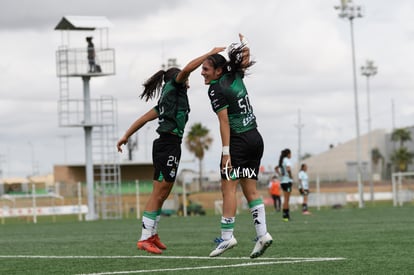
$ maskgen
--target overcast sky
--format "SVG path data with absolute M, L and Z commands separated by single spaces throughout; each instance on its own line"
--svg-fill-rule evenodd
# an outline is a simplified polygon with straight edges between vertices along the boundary
M 265 152 L 261 164 L 272 168 L 277 162 L 281 149 L 291 148 L 295 160 L 298 148 L 298 109 L 302 117 L 302 153 L 318 154 L 328 149 L 330 144 L 338 145 L 356 137 L 356 129 L 349 20 L 340 19 L 334 7 L 340 1 L 316 0 L 260 0 L 211 0 L 207 1 L 189 0 L 74 0 L 68 1 L 46 0 L 0 0 L 0 166 L 4 177 L 25 176 L 37 172 L 41 174 L 52 173 L 54 164 L 84 162 L 84 134 L 82 128 L 62 128 L 58 126 L 57 101 L 59 97 L 59 82 L 56 76 L 55 53 L 61 43 L 61 34 L 53 29 L 64 15 L 106 16 L 114 25 L 109 31 L 109 46 L 116 50 L 116 75 L 91 79 L 91 98 L 98 98 L 102 95 L 113 95 L 118 101 L 119 137 L 136 118 L 154 106 L 155 101 L 147 103 L 139 100 L 142 83 L 165 63 L 168 58 L 176 58 L 181 67 L 195 57 L 208 51 L 215 46 L 225 46 L 237 41 L 239 31 L 249 39 L 253 59 L 257 62 L 251 69 L 245 81 L 265 144 Z M 414 115 L 414 80 L 411 66 L 414 62 L 414 1 L 358 0 L 364 9 L 364 17 L 354 20 L 360 124 L 361 135 L 367 132 L 367 104 L 366 79 L 361 74 L 360 67 L 370 58 L 378 67 L 378 74 L 370 79 L 371 97 L 372 129 L 384 129 L 391 132 L 392 127 L 412 126 Z M 212 111 L 199 68 L 190 77 L 189 101 L 192 109 L 187 129 L 199 121 L 210 130 L 215 143 L 205 156 L 205 170 L 217 169 L 221 147 L 216 115 Z M 136 161 L 149 161 L 152 143 L 157 125 L 154 120 L 139 132 L 139 149 L 133 154 Z M 70 97 L 82 99 L 81 78 L 70 78 Z M 182 167 L 197 169 L 197 164 L 190 161 L 194 158 L 183 145 Z M 85 47 L 85 40 L 71 38 L 71 47 Z M 124 161 L 128 155 L 124 153 L 119 158 Z M 393 121 L 392 101 L 395 109 Z

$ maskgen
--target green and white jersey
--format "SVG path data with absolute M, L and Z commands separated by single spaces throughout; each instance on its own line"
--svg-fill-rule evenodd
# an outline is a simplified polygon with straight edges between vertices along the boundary
M 304 190 L 308 190 L 309 188 L 308 180 L 308 176 L 306 172 L 302 170 L 298 173 L 298 179 L 300 183 L 300 184 Z
M 241 75 L 237 73 L 236 75 L 229 74 L 225 74 L 217 80 L 211 81 L 208 93 L 211 103 L 214 112 L 218 112 L 226 108 L 227 109 L 231 133 L 242 133 L 248 131 L 257 127 L 255 115 L 253 113 L 253 109 L 250 103 L 247 91 L 242 79 Z
M 282 167 L 281 171 L 282 175 L 281 179 L 281 183 L 292 183 L 293 180 L 290 177 L 287 171 L 287 167 L 288 167 L 292 168 L 291 159 L 288 158 L 288 157 L 284 157 L 282 161 Z
M 183 137 L 184 131 L 185 126 L 188 120 L 188 115 L 190 111 L 190 108 L 188 100 L 186 84 L 184 83 L 177 83 L 175 79 L 168 82 L 163 86 L 161 94 L 157 104 L 154 108 L 159 116 L 158 118 L 159 126 L 156 131 L 160 134 L 163 133 L 172 133 L 178 135 L 179 137 Z

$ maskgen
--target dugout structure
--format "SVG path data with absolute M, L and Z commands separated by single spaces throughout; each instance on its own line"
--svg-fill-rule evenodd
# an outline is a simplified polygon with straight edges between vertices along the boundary
M 61 32 L 61 44 L 56 52 L 56 69 L 59 80 L 59 90 L 58 113 L 60 127 L 80 127 L 84 129 L 85 143 L 86 182 L 87 186 L 88 210 L 85 220 L 96 220 L 100 217 L 104 219 L 117 219 L 122 217 L 120 182 L 120 168 L 117 153 L 114 148 L 117 138 L 117 109 L 116 100 L 111 96 L 103 96 L 95 99 L 90 96 L 90 83 L 93 78 L 110 76 L 115 74 L 115 50 L 109 47 L 109 28 L 113 26 L 105 16 L 63 16 L 54 29 Z M 70 93 L 69 82 L 69 77 L 78 77 L 82 79 L 83 91 L 83 98 L 73 98 Z M 94 45 L 90 47 L 91 36 Z M 95 196 L 98 200 L 95 204 Z M 95 209 L 99 208 L 99 214 Z

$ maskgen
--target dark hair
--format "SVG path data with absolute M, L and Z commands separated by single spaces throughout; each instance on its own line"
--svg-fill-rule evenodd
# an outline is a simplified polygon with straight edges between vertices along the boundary
M 306 165 L 304 162 L 301 166 L 300 170 L 302 171 L 302 169 L 303 171 Z
M 143 84 L 144 88 L 144 90 L 140 96 L 141 99 L 145 98 L 145 101 L 149 101 L 147 100 L 154 98 L 156 95 L 158 98 L 163 83 L 166 83 L 174 78 L 181 70 L 175 67 L 173 67 L 167 70 L 168 71 L 161 70 L 157 72 L 153 75 Z
M 245 44 L 241 44 L 237 46 L 236 45 L 238 44 L 232 44 L 228 53 L 229 59 L 229 63 L 228 61 L 227 67 L 229 71 L 230 72 L 234 74 L 237 72 L 243 74 L 244 74 L 245 70 L 255 64 L 255 61 L 251 61 L 251 59 L 248 63 L 244 64 L 243 63 L 243 51 L 245 50 L 246 46 Z
M 282 168 L 282 174 L 284 174 L 283 159 L 288 156 L 291 152 L 290 149 L 287 148 L 283 150 L 282 149 L 279 160 L 279 164 L 278 165 L 281 170 Z
M 216 53 L 217 54 L 215 54 L 208 56 L 206 60 L 210 61 L 214 69 L 221 68 L 223 69 L 223 73 L 225 69 L 226 71 L 226 64 L 227 62 L 225 58 L 221 55 Z
M 228 73 L 237 74 L 235 73 L 240 73 L 244 75 L 246 69 L 252 66 L 256 61 L 250 61 L 246 64 L 243 64 L 243 51 L 247 45 L 242 44 L 236 47 L 236 44 L 232 44 L 228 52 L 229 62 L 223 56 L 219 54 L 215 54 L 211 55 L 207 58 L 212 65 L 214 69 L 222 68 L 223 74 Z

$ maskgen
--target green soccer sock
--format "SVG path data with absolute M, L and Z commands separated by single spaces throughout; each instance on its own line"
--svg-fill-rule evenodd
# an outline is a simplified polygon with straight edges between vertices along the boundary
M 140 240 L 145 240 L 151 237 L 155 226 L 157 214 L 159 212 L 155 211 L 144 211 L 142 221 L 142 231 Z
M 256 231 L 256 233 L 257 237 L 261 237 L 267 233 L 267 229 L 265 212 L 265 208 L 262 199 L 259 199 L 249 202 L 250 211 L 252 215 L 253 221 Z
M 157 211 L 157 215 L 155 221 L 154 227 L 152 232 L 152 236 L 153 235 L 157 234 L 158 230 L 158 226 L 161 218 L 161 209 L 160 209 L 158 210 Z
M 221 238 L 224 240 L 229 240 L 233 236 L 235 221 L 235 217 L 222 217 L 221 220 Z

